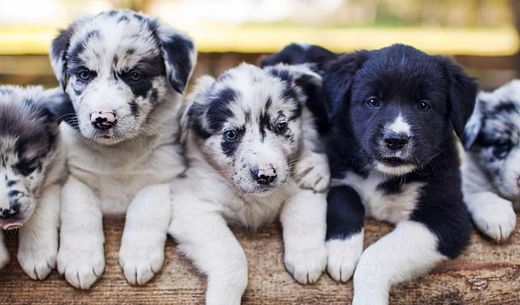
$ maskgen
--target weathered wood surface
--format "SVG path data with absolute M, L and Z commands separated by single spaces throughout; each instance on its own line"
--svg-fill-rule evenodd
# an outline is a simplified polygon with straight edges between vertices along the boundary
M 40 305 L 77 304 L 203 304 L 204 297 L 204 278 L 198 274 L 188 261 L 177 253 L 172 240 L 168 241 L 166 251 L 166 261 L 163 269 L 153 281 L 142 287 L 130 286 L 125 280 L 117 262 L 117 254 L 122 231 L 123 222 L 122 218 L 106 218 L 105 222 L 107 265 L 103 278 L 88 292 L 73 289 L 55 271 L 43 282 L 33 281 L 23 273 L 15 258 L 6 268 L 0 271 L 0 304 L 36 304 Z M 481 305 L 520 305 L 520 232 L 518 228 L 515 237 L 506 245 L 496 245 L 474 234 L 470 246 L 459 259 L 442 264 L 431 273 L 412 282 L 399 285 L 392 290 L 390 303 L 397 305 L 411 304 L 432 305 L 476 304 Z M 235 230 L 249 260 L 249 285 L 243 300 L 243 304 L 283 305 L 288 304 L 350 304 L 352 292 L 351 282 L 345 284 L 335 283 L 325 273 L 315 285 L 305 286 L 297 284 L 285 270 L 282 259 L 282 245 L 279 227 L 272 226 L 254 233 Z M 387 225 L 369 221 L 366 228 L 368 245 L 390 229 Z M 16 237 L 8 236 L 8 245 L 13 258 L 15 254 Z

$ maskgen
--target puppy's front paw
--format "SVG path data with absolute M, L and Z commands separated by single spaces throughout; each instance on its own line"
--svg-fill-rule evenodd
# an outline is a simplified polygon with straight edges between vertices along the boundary
M 295 166 L 295 176 L 298 183 L 302 188 L 314 190 L 316 192 L 320 192 L 324 191 L 328 187 L 330 180 L 330 173 L 328 165 L 326 156 L 324 154 L 312 153 L 297 162 Z
M 153 277 L 162 267 L 164 260 L 164 248 L 162 243 L 147 243 L 142 241 L 140 242 L 123 242 L 122 246 L 119 253 L 119 262 L 122 269 L 128 282 L 133 285 L 143 285 L 153 278 Z
M 504 200 L 503 202 L 487 202 L 480 205 L 473 212 L 473 220 L 477 227 L 485 234 L 497 242 L 504 242 L 509 238 L 515 229 L 517 218 L 511 203 Z
M 9 261 L 9 254 L 5 246 L 0 241 L 0 269 L 2 269 Z
M 347 239 L 333 239 L 326 242 L 327 254 L 328 257 L 327 270 L 329 274 L 334 280 L 339 281 L 346 282 L 352 277 L 358 261 L 362 253 L 363 247 L 363 237 L 358 235 L 363 235 L 359 233 Z
M 90 288 L 101 276 L 104 270 L 105 264 L 103 248 L 93 244 L 92 247 L 87 247 L 86 245 L 73 247 L 73 245 L 62 245 L 58 253 L 57 262 L 59 273 L 65 276 L 66 280 L 73 286 L 76 288 L 85 290 Z
M 27 275 L 34 280 L 44 280 L 52 270 L 56 267 L 57 253 L 57 246 L 51 246 L 43 244 L 37 242 L 33 245 L 29 245 L 24 242 L 20 242 L 17 258 L 22 268 Z
M 285 251 L 285 265 L 288 270 L 299 283 L 304 284 L 310 284 L 315 282 L 318 280 L 325 268 L 327 263 L 327 257 L 324 243 L 322 243 L 314 247 L 298 248 L 295 247 L 292 249 L 288 246 Z

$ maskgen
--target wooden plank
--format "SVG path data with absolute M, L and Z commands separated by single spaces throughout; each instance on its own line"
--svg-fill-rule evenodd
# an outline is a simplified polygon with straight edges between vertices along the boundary
M 142 287 L 130 286 L 125 280 L 117 262 L 117 256 L 123 225 L 123 219 L 119 217 L 105 218 L 107 266 L 102 279 L 88 292 L 76 290 L 70 286 L 54 271 L 44 282 L 32 281 L 23 273 L 15 259 L 0 272 L 0 304 L 24 305 L 91 304 L 123 305 L 128 304 L 204 304 L 204 277 L 198 274 L 188 261 L 177 253 L 172 242 L 168 241 L 166 249 L 166 262 L 161 272 L 149 283 Z M 520 301 L 520 232 L 518 228 L 516 234 L 508 244 L 496 245 L 474 233 L 470 246 L 459 259 L 447 262 L 436 268 L 433 272 L 414 281 L 399 285 L 391 291 L 391 304 L 400 305 L 453 305 L 458 304 L 477 305 L 518 305 Z M 281 235 L 279 226 L 270 226 L 255 233 L 239 230 L 234 230 L 245 250 L 249 263 L 249 284 L 243 300 L 243 304 L 283 305 L 294 304 L 312 305 L 319 304 L 344 305 L 351 301 L 352 289 L 351 282 L 344 284 L 333 282 L 325 273 L 315 285 L 303 286 L 296 283 L 286 271 L 283 265 Z M 366 228 L 366 242 L 368 245 L 391 229 L 388 225 L 368 220 Z M 14 234 L 7 237 L 8 246 L 14 258 L 16 239 Z

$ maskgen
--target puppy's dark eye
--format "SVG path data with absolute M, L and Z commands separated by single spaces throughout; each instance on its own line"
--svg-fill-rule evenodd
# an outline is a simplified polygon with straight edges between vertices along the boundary
M 233 130 L 229 130 L 224 132 L 224 136 L 225 140 L 231 142 L 237 140 L 238 136 L 238 135 L 237 131 Z
M 129 71 L 128 76 L 129 80 L 136 82 L 140 81 L 143 77 L 142 73 L 139 71 L 134 69 Z
M 431 106 L 429 102 L 425 100 L 421 100 L 418 104 L 417 107 L 419 111 L 421 111 L 425 112 L 431 109 Z
M 512 144 L 510 140 L 503 140 L 505 141 L 500 141 L 496 144 L 495 145 L 493 149 L 493 155 L 497 158 L 502 159 L 506 157 L 509 153 L 512 147 Z
M 282 133 L 286 131 L 288 127 L 288 126 L 287 122 L 281 122 L 277 124 L 276 123 L 275 129 L 276 133 Z
M 37 160 L 24 160 L 15 165 L 15 170 L 22 174 L 23 176 L 27 176 L 31 174 L 38 166 L 38 164 Z
M 370 107 L 375 108 L 379 108 L 380 106 L 380 101 L 377 97 L 371 96 L 373 97 L 369 97 L 366 101 L 366 104 Z
M 92 78 L 93 74 L 93 72 L 87 69 L 81 69 L 77 74 L 78 78 L 83 81 L 88 81 Z

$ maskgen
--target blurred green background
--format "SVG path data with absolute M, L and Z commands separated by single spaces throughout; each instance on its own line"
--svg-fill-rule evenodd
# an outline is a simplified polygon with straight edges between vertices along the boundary
M 384 47 L 397 42 L 409 44 L 433 54 L 444 54 L 452 56 L 467 68 L 469 72 L 480 80 L 482 87 L 488 89 L 496 87 L 519 75 L 520 69 L 519 41 L 520 21 L 520 0 L 204 0 L 0 0 L 0 83 L 57 85 L 49 65 L 47 52 L 50 42 L 59 28 L 65 28 L 74 18 L 114 8 L 128 8 L 157 16 L 168 23 L 188 33 L 194 38 L 199 50 L 199 58 L 195 76 L 208 73 L 216 75 L 242 61 L 255 63 L 262 54 L 274 52 L 290 42 L 303 42 L 319 44 L 338 52 Z

